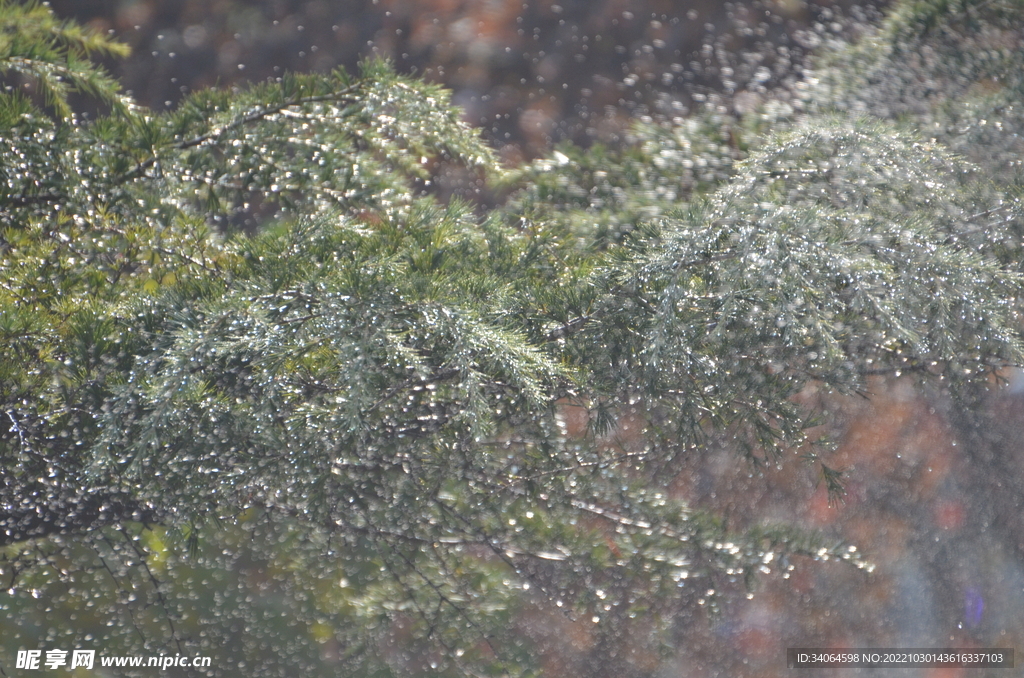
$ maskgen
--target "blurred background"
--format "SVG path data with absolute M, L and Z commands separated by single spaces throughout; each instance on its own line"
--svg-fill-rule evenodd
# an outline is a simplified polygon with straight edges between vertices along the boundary
M 140 102 L 155 109 L 171 108 L 184 94 L 197 89 L 273 78 L 285 71 L 328 71 L 338 66 L 351 70 L 367 55 L 388 56 L 400 70 L 449 86 L 465 117 L 513 161 L 537 155 L 564 138 L 585 145 L 594 140 L 616 142 L 630 115 L 682 116 L 717 92 L 741 111 L 752 109 L 764 93 L 799 79 L 805 57 L 827 34 L 849 31 L 878 15 L 879 2 L 855 5 L 849 0 L 813 5 L 800 0 L 761 0 L 730 2 L 711 0 L 256 0 L 52 0 L 56 12 L 113 34 L 133 47 L 132 58 L 108 65 Z
M 730 589 L 717 613 L 700 608 L 679 622 L 667 648 L 650 641 L 638 619 L 634 638 L 603 638 L 593 626 L 540 606 L 521 615 L 517 624 L 542 655 L 544 676 L 787 676 L 786 647 L 1024 647 L 1024 454 L 1024 388 L 1014 379 L 971 412 L 957 411 L 942 394 L 921 393 L 899 379 L 874 382 L 872 399 L 832 399 L 828 425 L 842 444 L 831 464 L 848 471 L 845 501 L 832 505 L 810 469 L 797 461 L 756 474 L 727 449 L 704 449 L 683 460 L 673 486 L 679 497 L 723 512 L 731 526 L 787 520 L 857 545 L 877 567 L 871 575 L 840 564 L 799 561 L 766 564 L 757 590 Z M 186 93 L 209 86 L 232 86 L 279 76 L 282 72 L 354 69 L 359 60 L 374 54 L 389 57 L 399 69 L 448 86 L 466 116 L 511 164 L 538 157 L 560 142 L 618 144 L 632 119 L 645 116 L 670 122 L 710 104 L 737 116 L 752 110 L 770 93 L 784 98 L 816 46 L 836 36 L 855 36 L 883 13 L 885 3 L 666 0 L 52 0 L 55 11 L 115 35 L 133 47 L 133 57 L 108 65 L 140 102 L 155 109 L 171 108 Z M 899 676 L 940 678 L 1020 675 L 1019 670 L 923 669 L 899 671 Z M 814 676 L 885 675 L 885 671 L 820 670 Z M 326 644 L 321 660 L 328 676 L 332 653 Z M 631 445 L 629 431 L 622 429 L 618 444 Z

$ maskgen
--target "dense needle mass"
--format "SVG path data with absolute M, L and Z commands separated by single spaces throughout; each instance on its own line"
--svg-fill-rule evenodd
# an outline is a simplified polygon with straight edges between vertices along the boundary
M 0 458 L 0 571 L 14 593 L 66 583 L 70 601 L 100 602 L 110 645 L 158 654 L 169 637 L 181 652 L 225 652 L 213 674 L 248 661 L 253 675 L 281 675 L 284 666 L 316 666 L 317 642 L 332 643 L 333 660 L 353 676 L 436 669 L 473 675 L 529 674 L 534 658 L 517 637 L 513 621 L 529 600 L 591 619 L 609 638 L 631 632 L 646 647 L 665 643 L 675 620 L 796 554 L 861 563 L 853 549 L 775 522 L 734 527 L 673 497 L 669 481 L 678 459 L 705 445 L 727 445 L 755 467 L 799 453 L 812 459 L 833 494 L 843 491 L 807 389 L 829 394 L 862 393 L 871 376 L 907 374 L 966 401 L 1024 359 L 1019 334 L 1021 223 L 1017 181 L 1004 173 L 1005 156 L 972 165 L 982 140 L 1017 139 L 1011 115 L 994 135 L 974 124 L 977 111 L 1017 110 L 1021 83 L 989 80 L 1023 59 L 1014 3 L 907 3 L 867 42 L 888 48 L 836 47 L 793 103 L 753 112 L 729 126 L 712 107 L 676 126 L 642 121 L 625 148 L 562 148 L 528 167 L 503 169 L 440 88 L 397 73 L 386 61 L 367 61 L 358 74 L 294 75 L 239 91 L 204 90 L 162 114 L 138 107 L 88 56 L 122 51 L 118 44 L 55 19 L 44 5 L 0 3 L 0 69 L 19 86 L 0 93 Z M 871 110 L 903 50 L 933 50 L 940 58 L 914 65 L 941 79 L 946 57 L 961 64 L 981 24 L 1013 46 L 949 75 L 949 99 Z M 277 614 L 311 630 L 305 636 L 270 633 L 278 644 L 266 652 L 231 625 L 254 617 L 238 571 L 293 585 Z M 431 197 L 432 169 L 441 161 L 513 191 L 507 203 L 492 209 Z M 69 107 L 68 92 L 91 94 L 111 111 L 84 121 Z M 402 634 L 405 656 L 389 655 L 387 639 Z M 852 64 L 861 75 L 851 84 L 834 73 Z M 155 604 L 136 612 L 134 588 Z M 622 434 L 627 419 L 642 433 Z

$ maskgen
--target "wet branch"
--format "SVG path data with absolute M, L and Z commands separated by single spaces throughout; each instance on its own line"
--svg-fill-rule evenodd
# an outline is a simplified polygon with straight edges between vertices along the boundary
M 53 498 L 47 502 L 25 502 L 18 504 L 7 502 L 0 504 L 0 547 L 34 539 L 56 535 L 88 533 L 102 527 L 130 522 L 146 524 L 160 523 L 158 512 L 152 507 L 142 503 L 130 495 L 119 492 L 102 492 L 83 495 L 71 495 Z

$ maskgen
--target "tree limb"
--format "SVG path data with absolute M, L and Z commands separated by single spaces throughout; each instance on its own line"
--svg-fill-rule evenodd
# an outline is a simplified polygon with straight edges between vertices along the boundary
M 43 502 L 24 499 L 17 503 L 5 501 L 0 505 L 0 547 L 42 537 L 89 532 L 102 527 L 130 522 L 148 524 L 160 522 L 158 512 L 152 507 L 142 503 L 127 493 L 111 491 L 57 497 Z

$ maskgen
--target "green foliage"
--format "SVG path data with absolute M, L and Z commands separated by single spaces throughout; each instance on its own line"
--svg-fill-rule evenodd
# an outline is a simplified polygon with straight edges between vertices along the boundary
M 92 64 L 89 58 L 92 54 L 127 56 L 129 52 L 127 46 L 71 22 L 58 20 L 47 6 L 38 2 L 20 3 L 3 0 L 0 7 L 0 73 L 20 76 L 28 86 L 33 86 L 60 119 L 72 118 L 72 110 L 67 97 L 73 93 L 80 93 L 95 97 L 119 112 L 125 112 L 131 102 L 118 93 L 119 86 L 106 72 Z
M 647 299 L 652 311 L 641 355 L 649 393 L 682 392 L 671 417 L 688 429 L 698 429 L 705 416 L 727 428 L 746 421 L 755 450 L 778 457 L 800 439 L 804 424 L 791 399 L 811 382 L 842 392 L 862 391 L 866 374 L 924 370 L 957 384 L 1021 362 L 1015 302 L 1020 280 L 1016 267 L 1019 239 L 1006 246 L 1007 235 L 978 230 L 973 212 L 984 207 L 983 196 L 968 184 L 964 165 L 937 148 L 928 149 L 912 136 L 875 123 L 852 124 L 826 119 L 773 139 L 744 162 L 737 177 L 705 203 L 650 227 L 631 244 L 640 254 L 636 269 L 620 284 Z M 1002 265 L 993 252 L 1006 256 Z
M 622 236 L 639 225 L 674 210 L 679 203 L 706 192 L 730 177 L 735 163 L 745 150 L 736 121 L 716 112 L 703 111 L 678 125 L 669 127 L 648 120 L 635 123 L 623 149 L 612 149 L 597 145 L 584 149 L 567 144 L 558 148 L 550 158 L 543 158 L 507 176 L 504 180 L 511 185 L 521 185 L 522 189 L 511 201 L 508 211 L 528 215 L 539 221 L 553 220 L 566 221 L 571 232 L 583 243 L 605 244 L 620 241 Z
M 918 124 L 833 114 L 848 102 L 880 97 L 899 44 L 944 40 L 940 54 L 953 61 L 979 28 L 957 17 L 974 12 L 1009 36 L 1018 26 L 987 4 L 952 8 L 902 4 L 877 37 L 823 60 L 806 101 L 819 112 L 770 136 L 708 112 L 674 128 L 641 122 L 623 149 L 561 147 L 551 157 L 505 175 L 441 90 L 370 61 L 359 74 L 291 75 L 238 92 L 201 91 L 162 115 L 136 107 L 85 58 L 89 51 L 119 52 L 119 46 L 56 21 L 43 5 L 0 4 L 2 64 L 37 83 L 55 117 L 22 93 L 0 92 L 0 403 L 9 427 L 0 432 L 0 572 L 13 582 L 12 615 L 32 614 L 20 585 L 74 609 L 88 590 L 114 582 L 92 620 L 126 653 L 165 653 L 164 636 L 197 655 L 221 651 L 220 675 L 248 660 L 247 676 L 317 670 L 318 645 L 329 645 L 340 671 L 368 676 L 416 673 L 530 675 L 537 657 L 515 632 L 516 617 L 547 606 L 590 620 L 605 639 L 626 634 L 663 650 L 678 618 L 715 602 L 723 587 L 753 586 L 768 563 L 800 555 L 865 564 L 846 546 L 757 520 L 733 527 L 678 500 L 669 487 L 677 459 L 711 444 L 732 448 L 756 465 L 810 449 L 817 415 L 801 392 L 863 392 L 868 375 L 905 373 L 962 397 L 1023 357 L 1019 334 L 1021 235 L 1016 179 L 987 173 L 955 154 L 962 137 L 931 134 L 937 116 L 973 116 L 974 98 L 957 110 L 955 97 L 916 113 Z M 431 168 L 441 161 L 519 189 L 505 205 L 484 215 L 457 200 L 443 206 L 430 196 Z M 68 86 L 112 104 L 113 114 L 85 122 L 69 113 Z M 250 585 L 275 591 L 280 610 L 239 593 Z M 848 88 L 828 69 L 852 66 L 863 76 Z M 840 491 L 837 471 L 819 464 L 831 492 Z M 625 436 L 624 417 L 641 421 L 640 435 Z M 276 655 L 255 648 L 261 633 L 273 640 Z M 590 424 L 571 431 L 566 421 L 575 411 Z M 995 77 L 984 63 L 966 79 Z M 1009 84 L 998 95 L 1017 102 L 1020 92 Z M 149 590 L 141 605 L 126 591 Z M 957 79 L 946 92 L 971 90 Z
M 924 136 L 942 141 L 947 147 L 985 168 L 992 179 L 1004 185 L 1017 184 L 1022 150 L 1020 133 L 1024 126 L 1020 104 L 1024 90 L 1024 54 L 1021 49 L 1020 3 L 1015 0 L 923 0 L 898 3 L 878 31 L 854 45 L 837 44 L 824 54 L 808 81 L 814 85 L 805 90 L 811 110 L 835 108 L 859 115 L 914 119 Z

